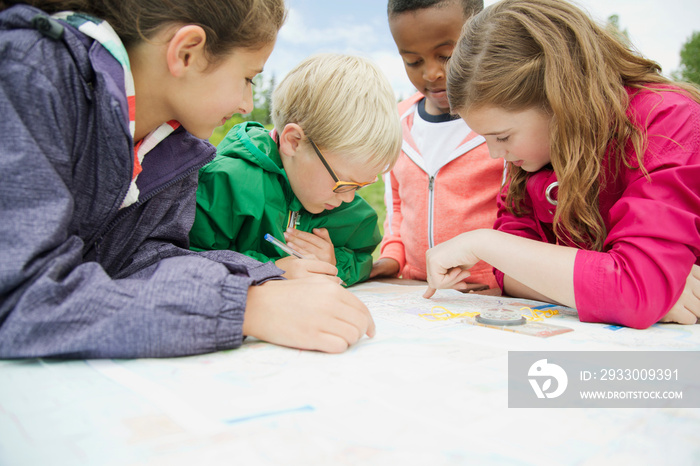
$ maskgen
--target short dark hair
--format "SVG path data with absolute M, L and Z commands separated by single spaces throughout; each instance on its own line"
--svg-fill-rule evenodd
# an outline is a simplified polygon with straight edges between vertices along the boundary
M 421 9 L 430 8 L 436 6 L 440 7 L 456 1 L 462 4 L 465 17 L 470 17 L 482 11 L 484 7 L 483 0 L 388 0 L 387 12 L 390 17 L 397 14 Z

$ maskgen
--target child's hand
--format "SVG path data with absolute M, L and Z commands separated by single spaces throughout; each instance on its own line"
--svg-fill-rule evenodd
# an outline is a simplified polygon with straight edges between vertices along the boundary
M 699 322 L 700 316 L 700 267 L 694 264 L 687 279 L 686 285 L 679 299 L 667 314 L 658 321 L 661 322 L 673 322 L 683 324 L 695 324 Z
M 389 258 L 382 258 L 377 261 L 373 263 L 372 268 L 370 274 L 370 278 L 379 277 L 394 277 L 398 275 L 400 266 L 396 260 Z
M 279 259 L 275 261 L 275 265 L 286 272 L 282 275 L 288 279 L 295 279 L 312 277 L 320 274 L 330 277 L 334 277 L 333 281 L 337 282 L 340 280 L 337 276 L 338 271 L 336 267 L 324 261 L 320 261 L 312 255 L 306 255 L 306 258 L 302 259 L 290 256 Z
M 306 232 L 299 230 L 290 228 L 284 232 L 285 241 L 288 245 L 299 252 L 304 255 L 313 255 L 318 259 L 335 266 L 336 262 L 334 247 L 326 228 L 321 228 L 313 229 L 313 233 Z
M 473 232 L 464 233 L 430 249 L 426 253 L 426 267 L 428 288 L 422 297 L 431 298 L 437 289 L 455 289 L 464 291 L 469 285 L 462 281 L 470 275 L 468 269 L 481 260 L 473 254 L 470 246 Z
M 297 280 L 273 280 L 259 286 L 249 287 L 242 333 L 272 343 L 290 347 L 334 353 L 342 352 L 362 338 L 365 334 L 371 338 L 375 333 L 375 324 L 366 306 L 354 295 L 329 279 L 318 275 L 312 278 L 305 278 Z

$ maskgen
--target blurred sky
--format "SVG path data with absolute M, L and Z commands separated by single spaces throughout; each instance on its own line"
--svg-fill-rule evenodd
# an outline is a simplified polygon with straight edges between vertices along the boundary
M 388 27 L 385 0 L 286 0 L 289 11 L 287 21 L 280 32 L 276 46 L 265 67 L 264 76 L 266 80 L 274 73 L 277 83 L 296 64 L 309 55 L 320 52 L 337 52 L 361 55 L 373 59 L 387 75 L 399 97 L 407 97 L 415 90 L 408 80 Z M 700 31 L 700 0 L 577 0 L 577 4 L 587 10 L 592 17 L 602 23 L 611 15 L 618 14 L 620 28 L 627 31 L 633 44 L 644 55 L 660 64 L 666 77 L 679 67 L 681 47 L 694 31 Z M 493 4 L 495 0 L 485 0 L 485 6 Z

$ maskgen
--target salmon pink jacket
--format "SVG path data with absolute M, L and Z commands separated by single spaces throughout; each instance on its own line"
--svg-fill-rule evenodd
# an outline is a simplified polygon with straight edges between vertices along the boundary
M 496 200 L 503 181 L 503 161 L 491 159 L 483 137 L 471 132 L 454 152 L 452 157 L 434 173 L 428 173 L 425 163 L 411 135 L 417 104 L 423 97 L 420 92 L 398 104 L 402 122 L 403 136 L 402 152 L 394 168 L 384 176 L 386 189 L 385 200 L 387 211 L 380 257 L 394 259 L 400 264 L 400 276 L 407 279 L 426 280 L 425 254 L 427 249 L 454 237 L 463 232 L 483 228 L 493 228 L 497 210 Z M 497 286 L 491 266 L 481 261 L 471 269 L 471 276 L 465 281 L 488 284 L 491 288 Z

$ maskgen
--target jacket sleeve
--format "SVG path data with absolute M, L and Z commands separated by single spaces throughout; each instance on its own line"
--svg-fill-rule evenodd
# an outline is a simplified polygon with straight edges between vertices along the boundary
M 699 262 L 700 252 L 700 105 L 681 99 L 678 93 L 665 92 L 650 98 L 657 100 L 646 118 L 646 112 L 639 117 L 647 124 L 648 143 L 644 164 L 649 173 L 648 179 L 638 170 L 627 170 L 623 194 L 604 215 L 608 215 L 609 230 L 604 246 L 604 252 L 579 251 L 576 257 L 574 271 L 574 285 L 577 307 L 581 321 L 614 323 L 636 328 L 647 328 L 664 316 L 680 297 L 692 265 Z M 662 95 L 665 104 L 657 104 Z
M 505 200 L 507 192 L 508 186 L 504 184 L 497 199 L 497 218 L 494 224 L 494 229 L 518 236 L 543 242 L 548 242 L 546 237 L 536 219 L 530 215 L 518 216 L 509 212 L 506 207 Z M 499 288 L 504 291 L 504 273 L 495 268 L 493 270 Z M 532 211 L 532 205 L 527 198 L 523 201 L 527 210 Z
M 636 328 L 647 328 L 664 316 L 681 295 L 690 269 L 700 255 L 700 163 L 690 166 L 670 168 L 651 174 L 651 184 L 667 193 L 668 198 L 655 197 L 648 181 L 642 179 L 627 188 L 626 195 L 611 210 L 613 226 L 606 240 L 605 252 L 579 250 L 575 261 L 574 282 L 577 310 L 582 321 L 614 323 Z
M 71 172 L 71 155 L 79 141 L 72 141 L 73 126 L 81 117 L 62 101 L 73 102 L 39 72 L 21 64 L 4 62 L 0 70 L 0 159 L 0 263 L 0 358 L 48 357 L 113 358 L 180 356 L 237 347 L 242 341 L 242 325 L 248 287 L 278 275 L 278 268 L 265 269 L 259 264 L 234 254 L 211 256 L 195 254 L 155 237 L 144 246 L 159 254 L 151 264 L 118 279 L 112 278 L 98 263 L 83 261 L 84 242 L 76 232 L 73 190 L 81 190 L 57 171 Z M 193 198 L 182 203 L 191 213 Z
M 372 214 L 368 214 L 357 227 L 356 234 L 350 239 L 345 247 L 336 247 L 335 252 L 338 271 L 338 276 L 345 282 L 346 286 L 350 286 L 356 283 L 364 281 L 368 279 L 372 268 L 373 259 L 372 254 L 381 241 L 381 234 L 378 227 L 376 212 L 372 211 Z
M 235 251 L 261 262 L 273 262 L 281 258 L 273 247 L 262 239 L 266 232 L 281 239 L 283 233 L 279 224 L 266 218 L 265 209 L 266 180 L 262 170 L 256 168 L 251 171 L 245 161 L 225 156 L 218 156 L 215 160 L 200 170 L 196 198 L 196 210 L 194 223 L 190 232 L 190 248 L 196 251 L 219 250 L 230 250 Z
M 403 216 L 401 210 L 401 201 L 399 193 L 399 183 L 391 170 L 384 178 L 389 181 L 390 187 L 385 196 L 385 203 L 387 211 L 387 215 L 384 224 L 384 235 L 381 243 L 380 258 L 390 258 L 396 260 L 399 265 L 399 276 L 406 265 L 405 247 L 400 233 L 403 220 Z
M 343 203 L 340 207 L 313 217 L 311 228 L 327 228 L 334 247 L 338 276 L 349 286 L 368 279 L 372 266 L 372 254 L 381 240 L 381 236 L 378 225 L 378 217 L 376 211 L 363 199 L 357 194 L 354 200 L 349 203 Z
M 198 251 L 215 250 L 236 250 L 235 242 L 243 224 L 244 216 L 239 210 L 238 205 L 240 196 L 237 196 L 235 182 L 230 175 L 229 170 L 235 170 L 237 167 L 229 167 L 234 161 L 217 156 L 214 161 L 203 167 L 199 173 L 199 180 L 196 195 L 196 208 L 195 219 L 189 235 L 191 248 Z

